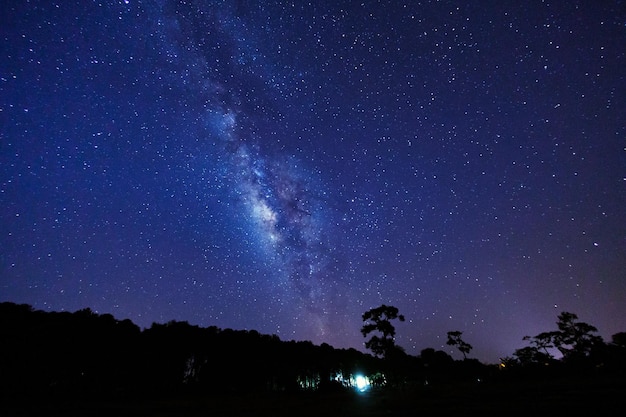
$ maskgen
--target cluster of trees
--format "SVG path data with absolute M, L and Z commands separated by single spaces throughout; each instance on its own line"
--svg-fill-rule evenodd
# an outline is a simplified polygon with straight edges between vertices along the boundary
M 626 372 L 626 332 L 617 333 L 612 336 L 610 342 L 606 343 L 597 333 L 597 328 L 587 323 L 579 321 L 576 314 L 568 312 L 563 312 L 557 316 L 557 330 L 544 332 L 534 336 L 527 336 L 522 339 L 529 342 L 529 346 L 517 349 L 511 357 L 503 358 L 502 365 L 506 368 L 531 370 L 546 367 L 576 370 L 602 369 L 606 372 L 621 373 Z
M 369 340 L 365 342 L 365 347 L 371 350 L 374 355 L 378 357 L 389 359 L 395 356 L 404 356 L 405 352 L 403 348 L 395 344 L 395 328 L 391 322 L 393 320 L 405 321 L 405 319 L 396 307 L 383 304 L 379 307 L 371 309 L 364 313 L 362 317 L 364 324 L 360 331 L 364 337 L 371 335 Z M 471 345 L 463 340 L 461 331 L 451 331 L 447 333 L 447 345 L 454 346 L 463 354 L 465 360 L 467 355 L 473 348 Z
M 527 335 L 522 339 L 529 342 L 529 346 L 518 349 L 511 356 L 503 358 L 498 367 L 503 370 L 534 372 L 541 370 L 553 372 L 571 371 L 578 372 L 591 370 L 611 374 L 626 374 L 626 331 L 612 335 L 611 342 L 607 343 L 597 334 L 597 327 L 580 321 L 575 313 L 563 312 L 557 316 L 557 330 L 544 332 L 532 337 Z M 396 307 L 383 305 L 365 312 L 362 317 L 364 322 L 361 331 L 364 337 L 374 333 L 365 345 L 376 356 L 391 361 L 397 361 L 398 357 L 406 356 L 403 349 L 395 344 L 395 329 L 391 321 L 397 319 L 404 322 L 404 318 Z M 447 336 L 447 345 L 454 346 L 463 354 L 464 362 L 468 362 L 467 356 L 473 349 L 472 345 L 463 340 L 461 331 L 448 331 Z M 433 355 L 433 351 L 426 349 L 419 355 L 422 359 Z
M 142 330 L 129 320 L 117 320 L 110 314 L 99 315 L 88 309 L 71 312 L 46 312 L 34 310 L 28 304 L 0 303 L 0 397 L 36 392 L 93 394 L 100 395 L 107 393 L 123 396 L 128 393 L 152 395 L 167 392 L 202 390 L 219 393 L 285 391 L 293 391 L 310 388 L 323 389 L 334 389 L 351 384 L 356 374 L 375 375 L 379 360 L 356 349 L 336 349 L 327 344 L 317 346 L 310 342 L 281 341 L 276 335 L 263 335 L 256 331 L 221 329 L 213 326 L 205 328 L 174 320 L 164 324 L 154 323 L 150 328 Z
M 362 334 L 370 339 L 365 343 L 374 356 L 352 349 L 336 349 L 326 344 L 317 346 L 309 342 L 281 341 L 276 335 L 264 335 L 254 331 L 239 331 L 214 327 L 204 328 L 177 321 L 153 325 L 143 331 L 129 320 L 118 320 L 109 314 L 99 315 L 86 308 L 73 313 L 36 311 L 26 304 L 0 303 L 0 392 L 7 397 L 35 392 L 97 394 L 153 394 L 199 390 L 220 393 L 260 392 L 339 389 L 354 384 L 356 375 L 366 375 L 372 384 L 400 385 L 486 379 L 509 371 L 582 367 L 596 370 L 626 373 L 626 333 L 615 334 L 611 343 L 604 343 L 593 326 L 578 321 L 573 313 L 562 313 L 557 320 L 558 330 L 526 338 L 530 344 L 504 359 L 505 370 L 467 358 L 473 346 L 463 340 L 461 331 L 448 331 L 448 345 L 456 347 L 464 356 L 464 360 L 455 361 L 444 351 L 426 348 L 418 356 L 408 355 L 395 342 L 394 320 L 405 320 L 396 307 L 384 305 L 364 313 Z M 561 357 L 555 359 L 554 352 L 559 352 Z

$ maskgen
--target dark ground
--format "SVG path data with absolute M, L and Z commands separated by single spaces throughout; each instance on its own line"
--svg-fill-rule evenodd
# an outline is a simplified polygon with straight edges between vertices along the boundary
M 618 380 L 612 379 L 577 381 L 567 380 L 533 383 L 508 382 L 459 385 L 413 387 L 400 390 L 374 390 L 364 393 L 348 392 L 213 396 L 204 394 L 168 396 L 152 399 L 93 399 L 62 397 L 8 399 L 0 407 L 0 415 L 5 416 L 140 416 L 153 417 L 188 416 L 223 416 L 227 417 L 254 416 L 296 416 L 300 417 L 339 416 L 345 417 L 360 416 L 463 416 L 467 415 L 496 416 L 588 416 L 621 415 L 626 408 L 626 385 L 623 378 Z

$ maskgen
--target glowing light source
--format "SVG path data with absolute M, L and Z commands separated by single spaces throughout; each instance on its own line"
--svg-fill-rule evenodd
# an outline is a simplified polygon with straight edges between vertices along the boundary
M 355 378 L 355 384 L 358 391 L 362 392 L 368 389 L 370 385 L 369 379 L 368 378 L 361 375 L 357 375 Z

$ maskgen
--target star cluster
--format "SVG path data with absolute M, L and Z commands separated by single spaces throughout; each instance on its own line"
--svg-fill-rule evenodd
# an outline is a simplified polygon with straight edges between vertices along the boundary
M 522 337 L 552 329 L 560 311 L 570 311 L 597 327 L 605 338 L 626 328 L 626 171 L 626 80 L 626 12 L 620 2 L 460 2 L 418 1 L 312 2 L 148 1 L 33 1 L 4 6 L 0 37 L 0 299 L 50 310 L 75 310 L 86 307 L 143 325 L 175 319 L 206 326 L 254 329 L 281 337 L 362 349 L 361 313 L 383 303 L 397 306 L 407 321 L 398 325 L 398 344 L 414 355 L 427 346 L 446 350 L 446 331 L 459 330 L 474 348 L 471 356 L 493 362 L 523 346 Z

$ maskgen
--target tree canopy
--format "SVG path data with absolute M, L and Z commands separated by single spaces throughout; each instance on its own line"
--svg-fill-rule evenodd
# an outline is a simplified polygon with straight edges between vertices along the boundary
M 370 349 L 377 357 L 388 357 L 399 348 L 395 343 L 395 328 L 391 322 L 393 320 L 405 321 L 404 315 L 400 314 L 398 308 L 393 306 L 388 306 L 383 304 L 379 307 L 370 309 L 361 316 L 364 322 L 361 332 L 365 338 L 374 331 L 379 333 L 373 335 L 365 344 L 366 348 Z
M 451 346 L 455 346 L 463 355 L 464 359 L 467 359 L 467 354 L 471 351 L 473 347 L 468 343 L 461 339 L 462 333 L 461 331 L 449 331 L 447 334 L 448 339 L 446 343 Z

